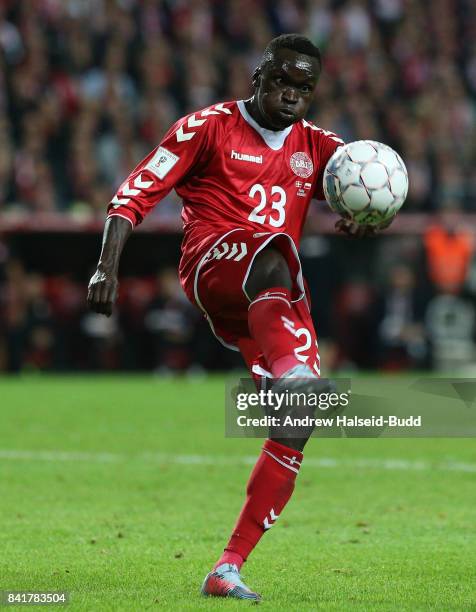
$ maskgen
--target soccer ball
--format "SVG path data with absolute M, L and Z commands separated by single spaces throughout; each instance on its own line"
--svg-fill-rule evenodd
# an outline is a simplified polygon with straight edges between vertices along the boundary
M 408 190 L 408 174 L 404 163 L 399 155 L 387 145 L 369 140 L 362 140 L 349 143 L 337 149 L 326 165 L 324 173 L 324 192 L 327 201 L 332 210 L 340 215 L 357 223 L 375 226 L 384 225 L 393 218 L 405 201 Z

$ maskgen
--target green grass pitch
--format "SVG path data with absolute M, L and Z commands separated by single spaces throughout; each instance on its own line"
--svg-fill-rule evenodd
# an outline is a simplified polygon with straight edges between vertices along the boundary
M 204 599 L 198 594 L 201 581 L 224 546 L 242 502 L 252 459 L 260 448 L 261 440 L 224 438 L 224 382 L 222 378 L 169 380 L 146 377 L 40 377 L 0 378 L 0 590 L 69 591 L 73 610 L 154 610 L 242 609 L 249 602 Z M 263 595 L 262 610 L 396 610 L 476 610 L 476 445 L 472 439 L 313 439 L 308 446 L 295 494 L 274 528 L 266 534 L 242 571 L 249 585 Z

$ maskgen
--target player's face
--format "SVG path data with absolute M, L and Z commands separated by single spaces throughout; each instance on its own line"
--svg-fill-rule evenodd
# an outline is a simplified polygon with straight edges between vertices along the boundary
M 262 67 L 255 81 L 257 85 L 255 92 L 256 103 L 265 127 L 276 130 L 281 130 L 302 119 L 306 114 L 312 101 L 319 74 L 319 65 L 316 59 L 288 49 L 281 49 L 275 53 L 273 58 Z

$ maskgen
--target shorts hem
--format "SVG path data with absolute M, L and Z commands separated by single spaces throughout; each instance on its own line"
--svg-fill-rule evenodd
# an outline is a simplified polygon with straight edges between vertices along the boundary
M 281 236 L 287 238 L 291 247 L 291 251 L 295 258 L 298 267 L 298 271 L 296 277 L 296 282 L 301 292 L 299 298 L 290 301 L 293 302 L 298 302 L 305 296 L 305 292 L 301 265 L 296 247 L 294 241 L 288 234 L 283 232 L 279 233 L 272 233 L 268 239 L 261 244 L 259 248 L 255 251 L 247 269 L 242 285 L 242 291 L 250 303 L 252 300 L 247 293 L 245 287 L 247 281 L 253 264 L 256 257 L 266 246 L 276 238 Z

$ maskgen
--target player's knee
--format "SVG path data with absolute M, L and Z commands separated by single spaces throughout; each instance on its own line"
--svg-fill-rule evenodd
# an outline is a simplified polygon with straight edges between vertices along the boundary
M 282 253 L 271 246 L 258 253 L 253 263 L 245 288 L 250 298 L 253 299 L 261 292 L 273 287 L 283 287 L 289 290 L 292 288 L 292 281 L 291 276 L 287 262 Z

